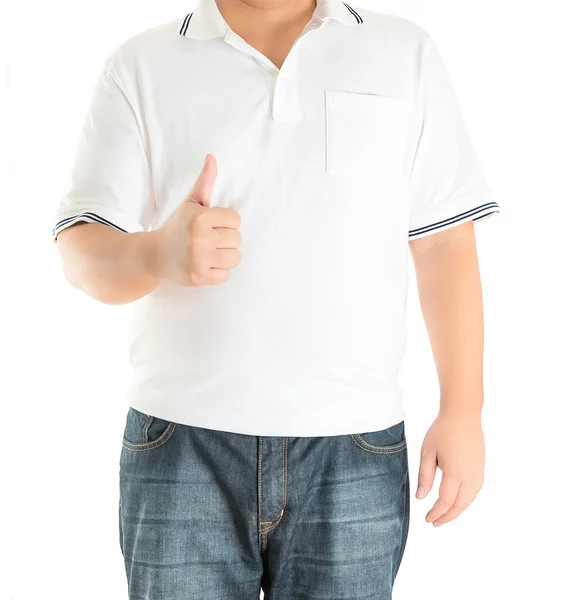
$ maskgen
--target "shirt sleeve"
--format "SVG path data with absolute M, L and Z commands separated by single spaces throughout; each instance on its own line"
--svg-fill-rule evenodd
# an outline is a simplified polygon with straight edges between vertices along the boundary
M 409 239 L 414 239 L 438 232 L 471 220 L 477 222 L 501 211 L 486 180 L 462 114 L 446 67 L 435 42 L 429 36 L 425 44 L 420 94 L 417 138 L 409 180 Z
M 105 224 L 127 233 L 143 231 L 150 225 L 153 201 L 149 164 L 136 112 L 120 84 L 118 78 L 109 65 L 105 63 L 93 87 L 88 107 L 73 159 L 67 188 L 61 197 L 55 213 L 52 235 L 54 243 L 60 231 L 79 221 Z

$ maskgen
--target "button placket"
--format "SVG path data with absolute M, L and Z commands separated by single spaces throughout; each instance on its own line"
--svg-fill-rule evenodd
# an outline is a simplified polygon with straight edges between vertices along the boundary
M 297 68 L 299 57 L 300 44 L 305 36 L 318 29 L 323 25 L 323 21 L 316 18 L 310 21 L 305 27 L 303 31 L 294 41 L 278 73 L 274 88 L 273 109 L 272 117 L 275 121 L 290 122 L 298 122 L 301 118 L 301 111 L 300 100 L 297 87 Z
M 286 58 L 278 75 L 273 90 L 274 94 L 273 101 L 273 119 L 277 121 L 292 122 L 300 120 L 301 113 L 299 96 L 297 86 L 297 64 L 299 55 L 297 47 L 294 46 Z

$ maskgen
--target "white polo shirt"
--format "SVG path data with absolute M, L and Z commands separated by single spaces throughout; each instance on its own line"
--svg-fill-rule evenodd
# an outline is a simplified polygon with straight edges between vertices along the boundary
M 129 233 L 159 228 L 191 191 L 207 153 L 214 154 L 219 168 L 211 205 L 228 207 L 241 214 L 241 262 L 223 285 L 186 287 L 167 282 L 135 303 L 133 336 L 129 354 L 133 372 L 126 403 L 146 413 L 179 423 L 251 435 L 314 436 L 367 432 L 386 428 L 403 420 L 402 393 L 397 381 L 406 342 L 405 315 L 408 278 L 408 241 L 472 220 L 478 222 L 499 211 L 480 166 L 440 53 L 426 30 L 401 17 L 355 8 L 338 0 L 321 0 L 280 69 L 227 26 L 214 0 L 202 0 L 192 13 L 139 33 L 123 42 L 107 57 L 95 85 L 66 190 L 57 209 L 53 236 L 77 221 L 100 222 Z

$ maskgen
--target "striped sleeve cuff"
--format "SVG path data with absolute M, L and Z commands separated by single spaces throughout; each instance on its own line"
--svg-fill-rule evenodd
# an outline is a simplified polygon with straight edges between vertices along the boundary
M 456 198 L 453 202 L 443 203 L 443 212 L 439 210 L 431 213 L 430 215 L 410 218 L 409 239 L 415 239 L 439 232 L 468 221 L 478 222 L 501 212 L 500 206 L 494 200 L 491 192 L 484 190 Z
M 86 207 L 86 210 L 79 208 L 75 211 L 68 210 L 67 213 L 58 212 L 56 216 L 56 223 L 53 228 L 52 233 L 52 238 L 54 242 L 61 231 L 77 222 L 100 223 L 110 226 L 122 232 L 127 233 L 143 231 L 144 229 L 140 223 L 129 219 L 121 213 L 109 207 L 98 206 L 100 207 Z

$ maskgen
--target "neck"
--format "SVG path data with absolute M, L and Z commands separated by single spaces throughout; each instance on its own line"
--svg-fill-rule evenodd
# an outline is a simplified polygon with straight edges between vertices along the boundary
M 282 30 L 297 23 L 307 22 L 311 17 L 317 5 L 316 0 L 215 0 L 221 14 L 229 26 L 234 30 L 244 31 L 254 29 L 261 31 Z

